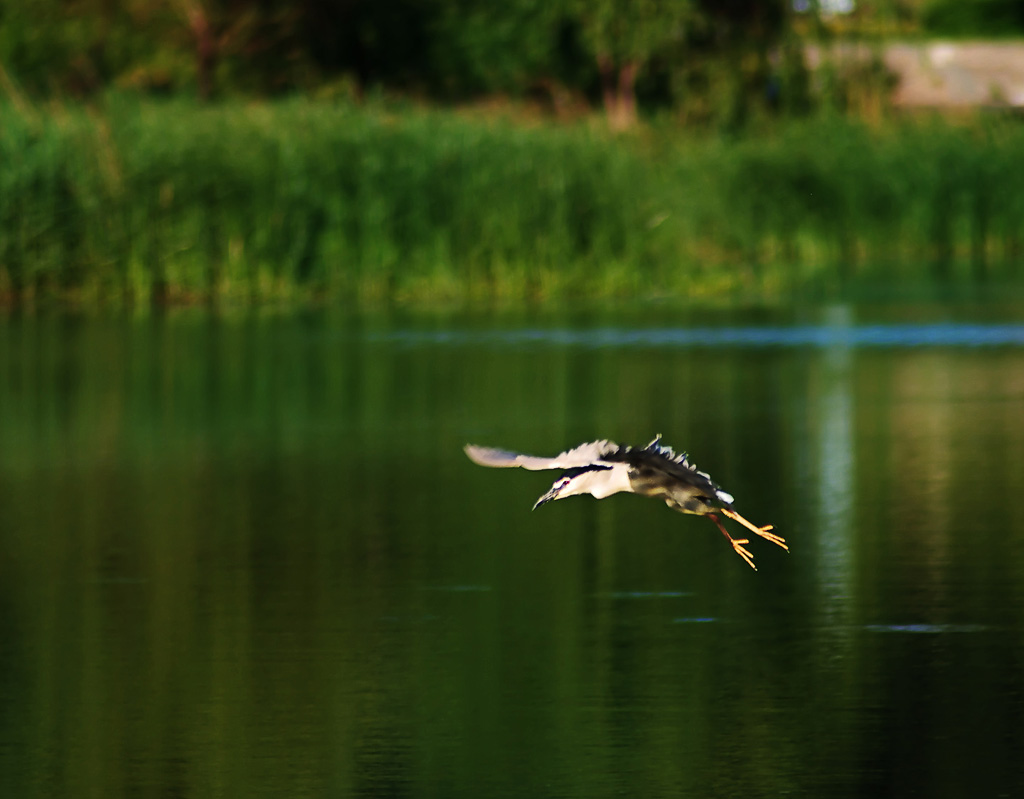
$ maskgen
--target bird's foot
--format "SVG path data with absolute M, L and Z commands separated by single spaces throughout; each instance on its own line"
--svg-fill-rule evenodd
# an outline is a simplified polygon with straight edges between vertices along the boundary
M 734 511 L 723 508 L 721 511 L 724 515 L 738 522 L 759 536 L 779 546 L 788 552 L 788 546 L 784 538 L 770 532 L 773 528 L 773 525 L 768 525 L 761 527 L 756 526 Z
M 729 541 L 736 552 L 756 571 L 757 567 L 754 563 L 752 554 L 746 549 L 744 545 L 749 543 L 749 539 L 734 539 L 728 532 L 718 519 L 714 512 L 706 515 L 718 528 Z
M 756 571 L 757 567 L 754 563 L 752 554 L 746 549 L 744 545 L 749 543 L 749 539 L 734 539 L 730 537 L 729 539 L 735 551 Z

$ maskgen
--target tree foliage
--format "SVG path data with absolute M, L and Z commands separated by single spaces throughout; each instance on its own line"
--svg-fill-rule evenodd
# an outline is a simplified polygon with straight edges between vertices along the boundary
M 1020 37 L 1024 32 L 1024 5 L 1018 0 L 932 0 L 922 9 L 922 22 L 926 30 L 944 36 Z
M 440 99 L 455 99 L 499 93 L 514 96 L 570 94 L 603 102 L 614 125 L 629 125 L 636 116 L 638 91 L 643 102 L 668 105 L 680 99 L 674 87 L 695 82 L 678 76 L 713 72 L 720 61 L 768 51 L 783 33 L 784 0 L 579 0 L 359 0 L 0 0 L 0 68 L 9 83 L 34 94 L 84 95 L 112 86 L 164 92 L 193 92 L 204 98 L 241 92 L 262 95 L 343 85 L 358 94 L 376 87 Z
M 574 8 L 586 42 L 596 61 L 600 74 L 604 104 L 613 127 L 627 127 L 636 120 L 635 84 L 640 71 L 659 55 L 677 53 L 685 49 L 690 28 L 698 23 L 698 12 L 692 0 L 576 0 Z

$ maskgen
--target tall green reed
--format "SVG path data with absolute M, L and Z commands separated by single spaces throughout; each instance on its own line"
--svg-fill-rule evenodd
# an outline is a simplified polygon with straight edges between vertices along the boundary
M 720 240 L 756 264 L 772 264 L 819 272 L 822 279 L 880 278 L 884 280 L 1013 277 L 1020 254 L 1019 231 L 1024 215 L 1024 130 L 1000 120 L 980 121 L 967 127 L 934 121 L 896 123 L 878 130 L 847 121 L 818 120 L 790 127 L 770 139 L 742 141 L 722 151 L 715 169 L 722 177 L 720 203 L 712 212 L 722 217 L 734 214 Z
M 256 105 L 199 106 L 185 102 L 139 103 L 113 98 L 102 113 L 71 107 L 29 116 L 10 107 L 0 108 L 0 287 L 7 298 L 64 295 L 98 300 L 141 301 L 361 299 L 426 301 L 710 294 L 775 291 L 856 281 L 1018 279 L 1024 202 L 1024 132 L 1006 120 L 963 125 L 906 121 L 875 130 L 846 120 L 819 118 L 743 139 L 684 138 L 672 131 L 652 130 L 633 138 L 614 138 L 597 127 L 517 124 L 414 109 L 399 113 L 298 100 Z

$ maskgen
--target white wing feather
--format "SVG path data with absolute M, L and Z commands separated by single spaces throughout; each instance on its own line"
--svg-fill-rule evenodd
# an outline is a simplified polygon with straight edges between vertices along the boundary
M 568 469 L 586 466 L 602 461 L 604 456 L 619 449 L 619 445 L 607 440 L 601 440 L 583 444 L 573 449 L 565 451 L 554 457 L 533 456 L 496 448 L 483 447 L 474 445 L 466 445 L 465 452 L 471 460 L 479 465 L 491 467 L 518 467 L 530 470 Z

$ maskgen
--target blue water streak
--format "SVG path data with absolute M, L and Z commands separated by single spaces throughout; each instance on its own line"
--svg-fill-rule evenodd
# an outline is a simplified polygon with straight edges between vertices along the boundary
M 528 328 L 480 331 L 456 330 L 439 331 L 399 330 L 371 335 L 369 341 L 409 346 L 576 347 L 588 349 L 621 348 L 726 348 L 741 347 L 788 348 L 793 347 L 826 348 L 844 346 L 853 348 L 1004 347 L 1024 347 L 1024 324 L 982 324 L 934 323 L 930 324 L 877 324 L 854 326 L 811 325 L 783 326 L 630 328 L 602 327 L 586 329 L 554 328 Z

